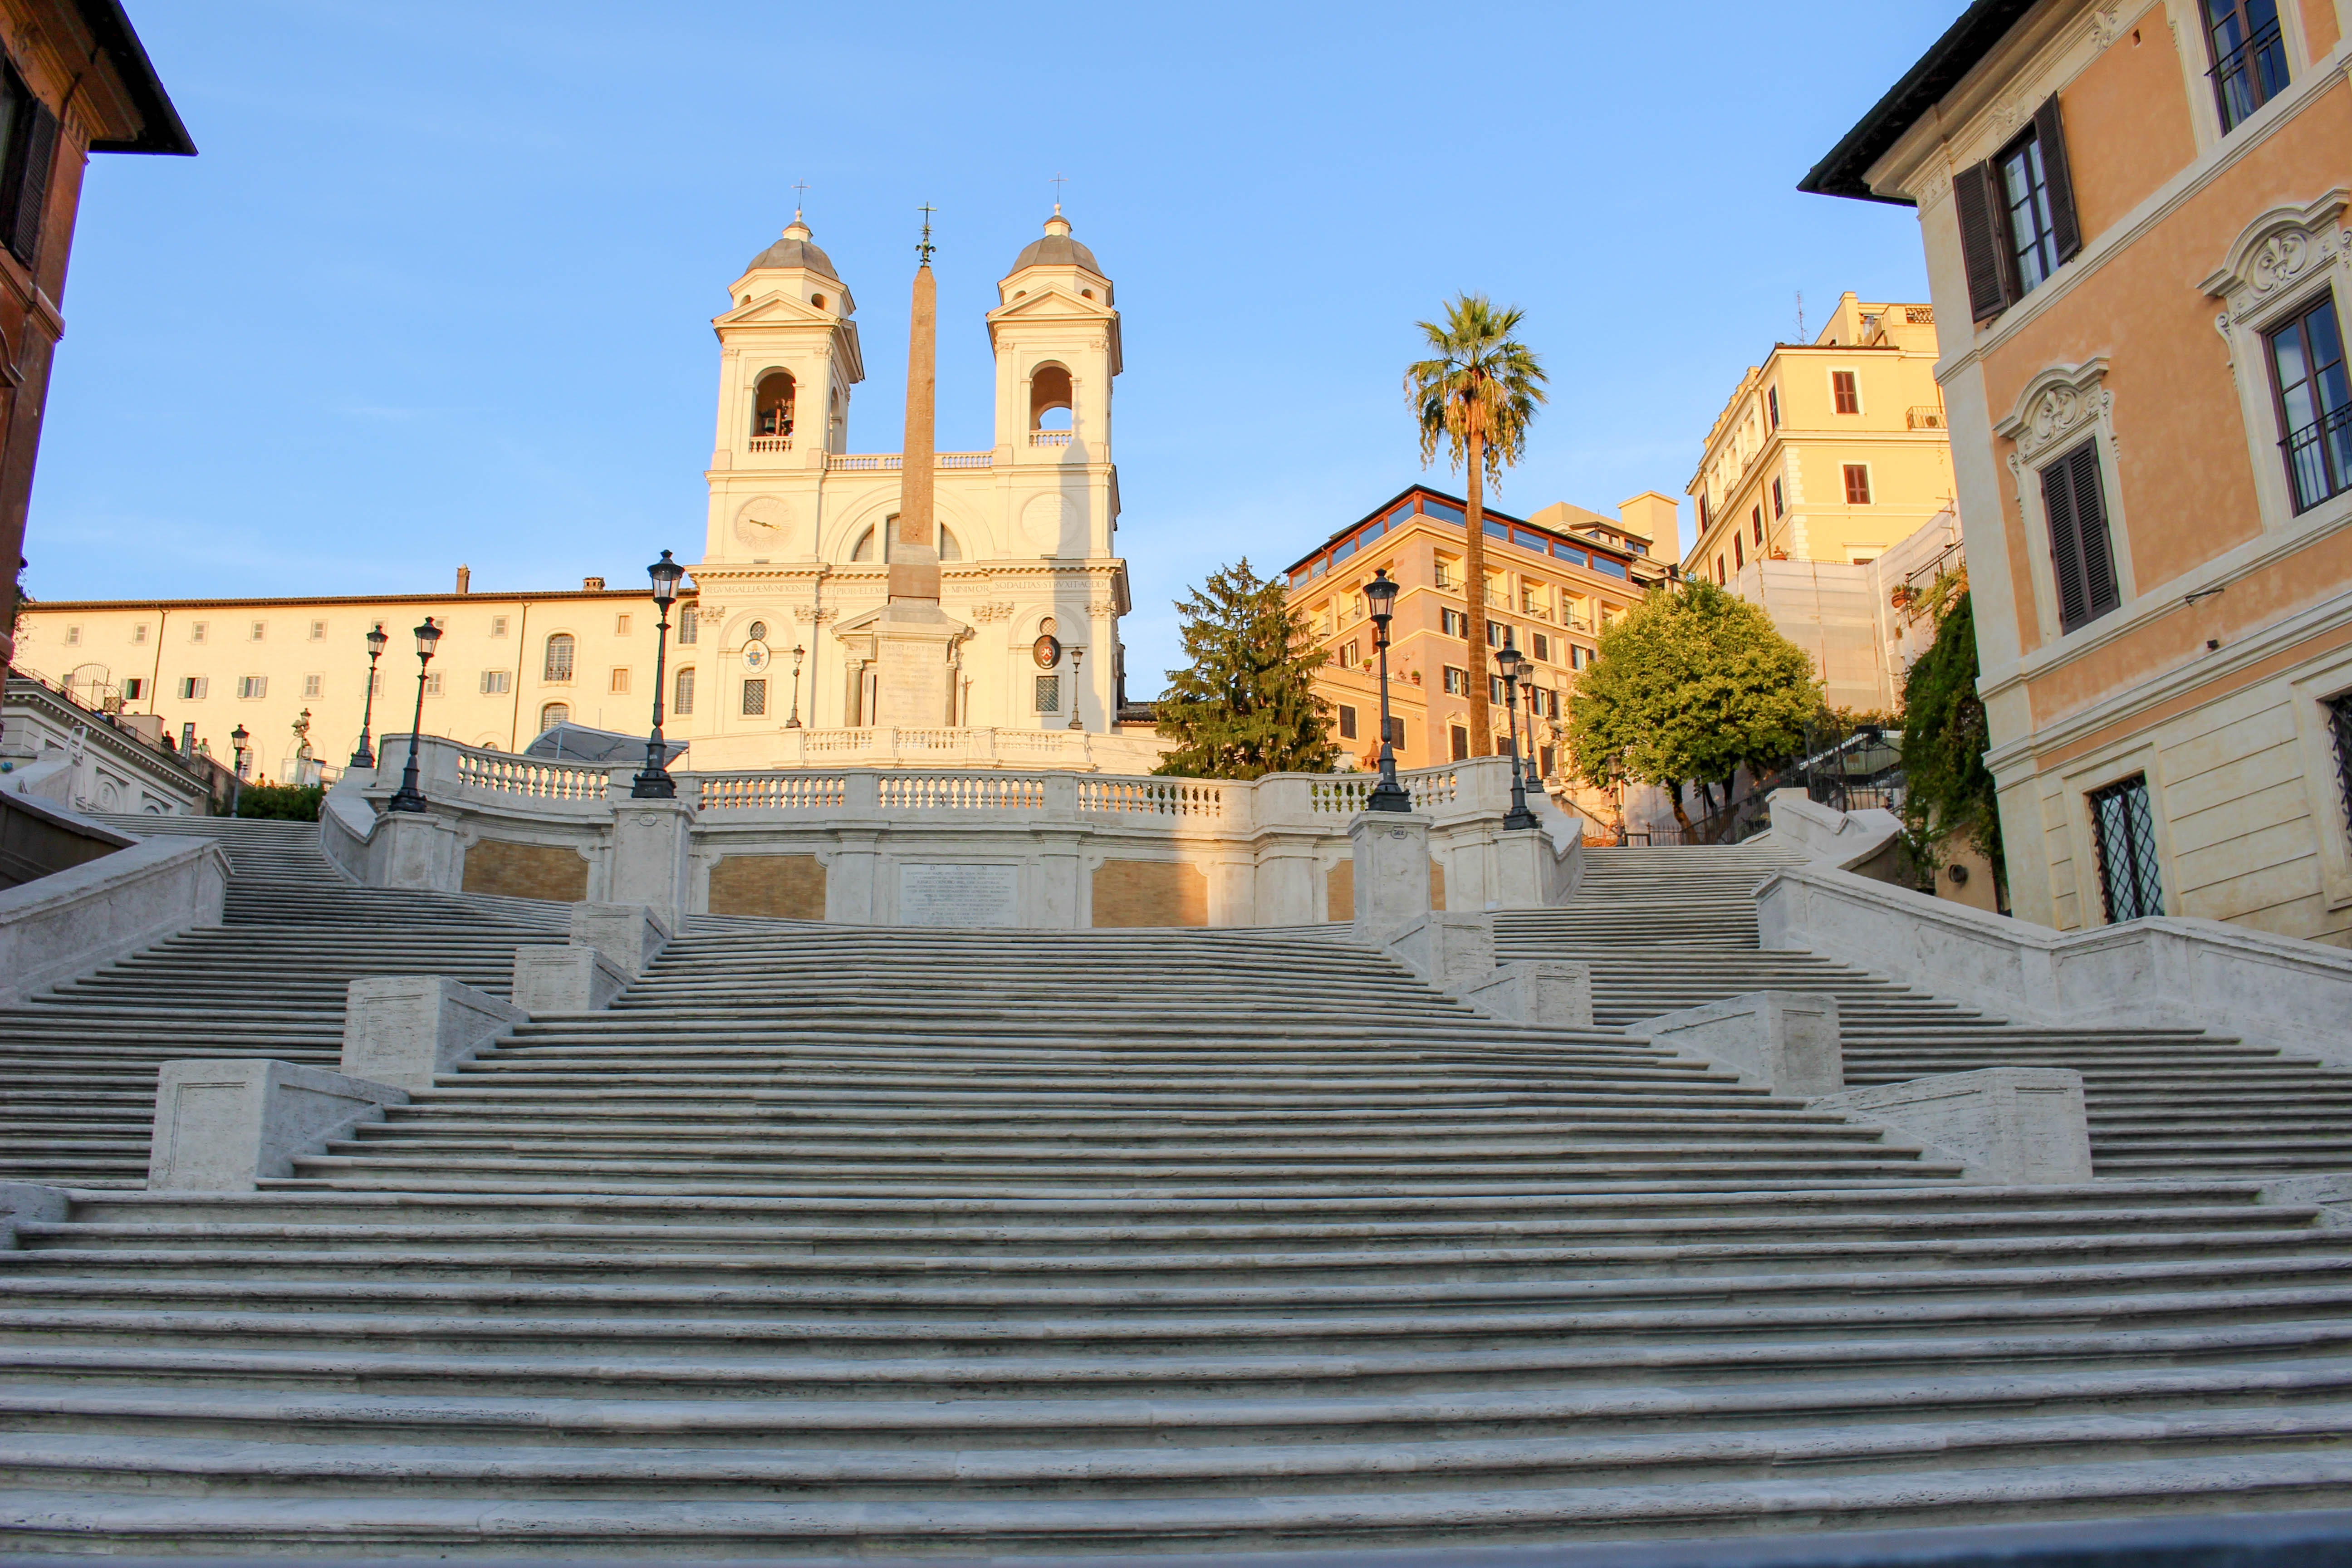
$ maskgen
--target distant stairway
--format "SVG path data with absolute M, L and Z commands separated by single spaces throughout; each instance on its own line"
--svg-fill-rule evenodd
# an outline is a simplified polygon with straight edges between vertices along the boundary
M 1499 912 L 1496 919 L 1499 959 L 1570 958 L 1591 964 L 1596 1022 L 1621 1029 L 1646 1017 L 1762 989 L 1832 993 L 1838 1000 L 1849 1085 L 1859 1087 L 2000 1065 L 2074 1068 L 2084 1077 L 2095 1168 L 2102 1176 L 2189 1176 L 2352 1171 L 2352 1072 L 2196 1029 L 2056 1029 L 2013 1024 L 1808 953 L 1760 951 L 1752 890 L 1789 858 L 1761 845 L 1732 847 L 1586 849 L 1586 874 L 1575 898 L 1553 910 Z
M 164 1061 L 196 1058 L 265 1057 L 333 1068 L 339 1059 L 345 989 L 352 977 L 394 973 L 444 974 L 501 995 L 508 992 L 516 945 L 562 941 L 568 910 L 526 900 L 354 888 L 319 851 L 315 824 L 200 817 L 117 816 L 101 819 L 128 832 L 215 837 L 233 866 L 223 926 L 190 931 L 0 1015 L 0 1178 L 90 1186 L 145 1184 L 156 1066 Z

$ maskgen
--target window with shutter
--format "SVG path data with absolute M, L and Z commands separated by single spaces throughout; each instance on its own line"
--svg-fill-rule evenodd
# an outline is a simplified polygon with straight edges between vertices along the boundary
M 2042 489 L 2048 523 L 2062 632 L 2070 632 L 2116 609 L 2119 602 L 2095 445 L 2087 441 L 2041 470 Z
M 58 132 L 58 118 L 34 96 L 12 66 L 0 70 L 0 242 L 30 268 L 37 261 L 41 224 Z
M 1980 322 L 1998 315 L 2011 302 L 2004 260 L 2004 241 L 1996 229 L 1996 206 L 1990 164 L 1981 163 L 1961 169 L 1955 176 L 1954 192 L 1955 208 L 1973 319 Z
M 1841 370 L 1832 372 L 1832 389 L 1835 412 L 1842 415 L 1853 415 L 1861 412 L 1856 372 Z
M 2082 237 L 2072 188 L 2071 174 L 2057 94 L 2053 94 L 2037 109 L 2034 118 L 2034 141 L 2040 154 L 2056 263 L 2062 264 L 2073 258 L 2082 249 Z

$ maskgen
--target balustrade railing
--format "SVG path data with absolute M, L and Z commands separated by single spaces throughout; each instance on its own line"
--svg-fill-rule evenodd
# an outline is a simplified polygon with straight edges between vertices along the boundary
M 903 468 L 903 453 L 870 454 L 833 454 L 826 455 L 826 468 L 831 471 L 895 471 Z M 934 467 L 945 469 L 984 469 L 993 468 L 993 451 L 935 453 Z
M 457 772 L 460 785 L 469 789 L 535 799 L 574 800 L 602 800 L 609 794 L 610 775 L 606 770 L 463 749 L 458 751 Z
M 1071 443 L 1074 432 L 1069 430 L 1036 430 L 1030 433 L 1030 445 L 1034 447 L 1068 447 Z
M 1220 818 L 1225 815 L 1224 786 L 1215 783 L 1192 780 L 1127 780 L 1084 776 L 1078 782 L 1078 810 L 1102 814 Z
M 748 450 L 754 453 L 790 451 L 793 443 L 789 436 L 780 437 L 756 437 L 749 439 Z
M 877 780 L 879 802 L 884 809 L 915 809 L 993 811 L 1039 808 L 1045 805 L 1045 784 L 1041 777 L 989 772 L 940 773 L 885 773 Z
M 846 781 L 843 775 L 803 772 L 764 772 L 703 776 L 698 781 L 698 806 L 703 810 L 751 809 L 820 809 L 842 807 L 846 798 Z

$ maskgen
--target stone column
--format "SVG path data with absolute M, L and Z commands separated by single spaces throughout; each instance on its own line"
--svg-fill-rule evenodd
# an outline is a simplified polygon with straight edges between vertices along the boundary
M 1354 934 L 1358 941 L 1383 951 L 1391 937 L 1431 914 L 1428 837 L 1431 819 L 1415 814 L 1365 812 L 1355 817 L 1349 827 L 1353 854 Z
M 675 931 L 684 921 L 691 886 L 690 841 L 696 808 L 682 800 L 625 800 L 616 804 L 606 902 L 649 905 Z

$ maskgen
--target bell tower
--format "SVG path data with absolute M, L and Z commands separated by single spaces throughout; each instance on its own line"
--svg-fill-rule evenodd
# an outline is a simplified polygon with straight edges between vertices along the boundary
M 817 505 L 827 454 L 845 450 L 851 388 L 865 376 L 853 298 L 798 212 L 779 240 L 756 256 L 730 289 L 730 308 L 712 321 L 721 350 L 716 437 L 709 474 L 710 503 L 705 559 L 709 563 L 746 563 L 812 558 L 817 554 Z
M 987 317 L 996 364 L 996 447 L 1001 454 L 1010 447 L 1013 464 L 1109 464 L 1111 459 L 1112 378 L 1122 369 L 1118 318 L 1111 283 L 1087 246 L 1077 241 L 1057 202 L 1042 237 L 1024 248 L 999 286 L 1000 305 Z

